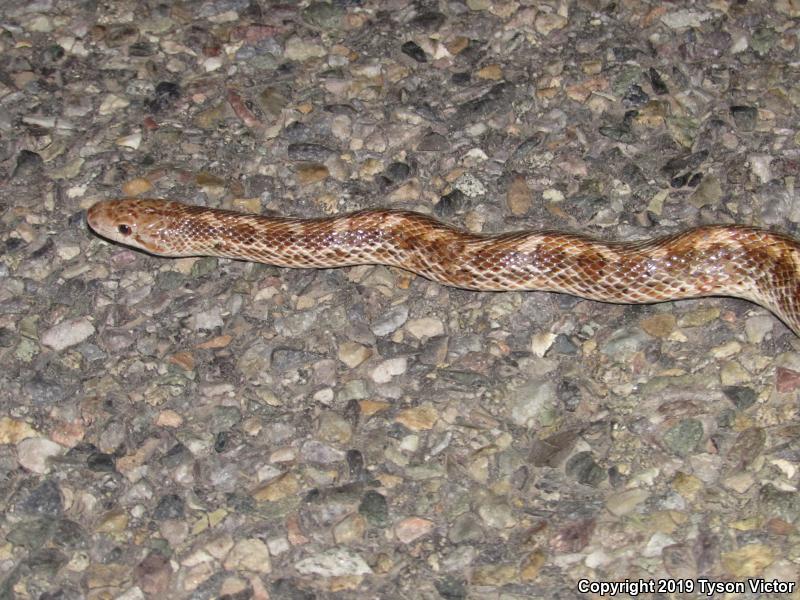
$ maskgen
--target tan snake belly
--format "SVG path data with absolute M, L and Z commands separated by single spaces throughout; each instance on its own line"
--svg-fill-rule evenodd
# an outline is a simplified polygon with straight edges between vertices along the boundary
M 617 303 L 650 303 L 707 296 L 730 296 L 750 300 L 770 310 L 800 336 L 800 244 L 789 236 L 757 228 L 740 226 L 704 226 L 662 238 L 633 242 L 607 242 L 568 233 L 523 231 L 496 235 L 477 235 L 449 226 L 421 213 L 392 210 L 371 210 L 318 219 L 275 218 L 193 206 L 171 201 L 143 199 L 122 199 L 98 202 L 89 209 L 86 219 L 93 230 L 103 237 L 155 254 L 170 257 L 208 255 L 253 261 L 292 268 L 324 268 L 371 264 L 393 265 L 449 286 L 484 291 L 534 290 L 565 293 L 594 300 Z

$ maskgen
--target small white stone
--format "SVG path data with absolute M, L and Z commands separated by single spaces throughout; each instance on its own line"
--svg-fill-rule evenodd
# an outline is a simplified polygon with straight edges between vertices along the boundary
M 405 372 L 407 367 L 407 361 L 405 357 L 398 357 L 396 358 L 388 359 L 379 364 L 371 373 L 372 379 L 377 383 L 387 383 L 391 380 L 393 376 L 399 375 Z
M 325 405 L 329 405 L 333 402 L 334 398 L 334 393 L 332 389 L 328 387 L 329 388 L 324 388 L 314 393 L 313 398 L 315 402 Z
M 712 18 L 712 13 L 705 11 L 694 11 L 687 9 L 682 9 L 663 15 L 660 20 L 671 29 L 696 28 L 700 27 L 703 22 Z
M 234 10 L 228 10 L 221 13 L 208 17 L 209 21 L 216 23 L 223 23 L 237 21 L 241 18 L 238 12 Z
M 270 538 L 266 541 L 269 551 L 272 556 L 277 556 L 286 552 L 290 549 L 290 546 L 288 540 L 285 536 L 280 536 L 278 537 Z
M 737 354 L 741 351 L 741 346 L 736 340 L 732 340 L 722 345 L 711 349 L 711 355 L 715 358 L 729 358 Z
M 238 570 L 238 569 L 265 574 L 271 572 L 271 563 L 268 549 L 265 543 L 259 539 L 254 538 L 240 540 L 236 543 L 226 559 L 224 563 L 225 568 L 231 570 Z
M 216 328 L 223 326 L 223 321 L 221 317 L 221 310 L 218 306 L 207 311 L 203 311 L 195 314 L 191 320 L 193 330 L 205 330 L 210 331 Z
M 145 596 L 142 590 L 137 586 L 133 586 L 121 594 L 116 596 L 116 600 L 145 600 Z
M 564 194 L 560 190 L 553 188 L 548 188 L 542 192 L 542 197 L 546 200 L 552 202 L 562 202 L 565 198 Z
M 108 94 L 103 99 L 98 110 L 99 115 L 104 116 L 120 110 L 129 106 L 130 102 L 125 98 L 112 94 Z
M 67 197 L 72 199 L 75 198 L 80 198 L 84 197 L 88 188 L 87 184 L 79 184 L 67 188 L 66 193 Z
M 340 345 L 338 352 L 338 358 L 350 368 L 355 368 L 369 358 L 371 354 L 371 350 L 365 346 L 355 342 L 345 342 Z
M 766 155 L 750 155 L 749 161 L 751 172 L 758 178 L 761 183 L 766 183 L 772 179 L 770 164 L 772 160 L 772 156 Z
M 95 333 L 95 327 L 84 317 L 61 322 L 49 329 L 42 335 L 41 341 L 43 345 L 48 346 L 57 351 L 60 351 L 80 343 L 87 339 Z
M 745 471 L 741 471 L 722 480 L 722 485 L 740 494 L 744 493 L 754 485 L 755 481 L 753 475 Z
M 203 68 L 206 72 L 211 72 L 215 71 L 219 69 L 224 65 L 224 61 L 222 56 L 216 56 L 207 58 L 202 64 Z
M 487 154 L 483 150 L 479 148 L 472 148 L 466 153 L 465 158 L 470 160 L 474 162 L 485 162 L 488 158 Z
M 432 317 L 424 317 L 422 318 L 409 320 L 405 326 L 406 330 L 417 339 L 429 338 L 439 336 L 444 333 L 444 325 L 440 319 Z
M 33 16 L 25 23 L 25 27 L 28 31 L 37 32 L 50 32 L 53 28 L 53 23 L 47 16 L 39 14 Z
M 649 540 L 643 551 L 643 556 L 650 558 L 659 557 L 665 547 L 674 544 L 675 540 L 670 536 L 660 532 L 656 532 Z
M 743 34 L 738 34 L 740 35 L 735 36 L 729 50 L 731 54 L 737 54 L 742 52 L 746 50 L 749 46 L 749 41 L 747 35 Z
M 366 575 L 373 572 L 361 556 L 349 549 L 340 547 L 331 549 L 299 561 L 294 565 L 296 570 L 303 575 L 315 575 L 323 577 L 341 577 L 351 575 Z
M 488 192 L 483 183 L 474 176 L 469 173 L 465 173 L 459 177 L 454 184 L 454 187 L 460 191 L 468 197 L 472 198 L 484 195 Z
M 115 141 L 116 145 L 123 147 L 134 149 L 138 149 L 142 141 L 142 135 L 140 130 L 138 132 L 117 138 Z
M 531 350 L 535 356 L 543 357 L 547 351 L 551 347 L 557 336 L 556 334 L 548 332 L 542 332 L 533 335 L 531 341 Z
M 371 327 L 372 332 L 377 336 L 383 336 L 393 332 L 405 323 L 408 317 L 408 307 L 405 305 L 398 305 L 391 308 L 382 315 Z
M 50 468 L 48 459 L 62 455 L 66 452 L 66 448 L 46 438 L 38 437 L 36 438 L 27 438 L 19 442 L 16 447 L 19 464 L 29 470 L 36 473 L 43 474 L 48 472 Z
M 302 61 L 311 58 L 316 58 L 325 56 L 326 52 L 325 48 L 320 45 L 305 41 L 297 36 L 293 36 L 287 40 L 284 52 L 284 56 L 289 60 Z
M 70 260 L 81 254 L 81 248 L 77 245 L 66 245 L 57 247 L 57 253 L 59 257 L 63 260 Z
M 269 461 L 272 463 L 289 463 L 294 462 L 297 458 L 297 449 L 288 446 L 286 447 L 280 448 L 272 452 L 269 457 Z M 259 481 L 263 481 L 262 477 L 259 477 Z
M 788 461 L 784 459 L 776 459 L 769 462 L 782 471 L 787 479 L 790 480 L 794 479 L 797 469 L 795 465 Z
M 418 435 L 414 434 L 405 437 L 400 441 L 399 448 L 403 451 L 409 453 L 413 453 L 417 451 L 419 447 L 420 440 Z
M 630 489 L 608 496 L 606 503 L 606 508 L 614 515 L 619 517 L 629 513 L 648 498 L 649 494 L 644 489 Z
M 547 13 L 540 13 L 535 19 L 535 27 L 538 32 L 543 35 L 547 35 L 555 30 L 564 28 L 568 22 L 567 18 L 557 14 Z
M 161 49 L 162 48 L 166 54 L 179 54 L 184 53 L 192 56 L 196 56 L 195 52 L 189 48 L 179 43 L 169 39 L 165 39 L 160 42 Z

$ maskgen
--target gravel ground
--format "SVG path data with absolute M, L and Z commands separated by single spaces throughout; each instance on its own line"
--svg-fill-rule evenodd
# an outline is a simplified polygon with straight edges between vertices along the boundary
M 383 266 L 304 272 L 209 258 L 157 259 L 101 240 L 87 230 L 83 211 L 97 200 L 123 195 L 163 197 L 254 212 L 316 216 L 369 207 L 411 208 L 479 232 L 552 227 L 616 239 L 639 239 L 705 223 L 744 223 L 799 234 L 800 6 L 796 0 L 699 2 L 343 0 L 274 4 L 261 0 L 158 2 L 30 0 L 0 6 L 0 467 L 0 598 L 454 599 L 603 597 L 600 582 L 652 581 L 659 598 L 704 596 L 712 582 L 797 581 L 800 562 L 800 391 L 800 341 L 765 309 L 723 297 L 646 306 L 613 306 L 545 293 L 477 293 L 446 288 Z M 758 598 L 758 592 L 714 589 L 718 598 Z

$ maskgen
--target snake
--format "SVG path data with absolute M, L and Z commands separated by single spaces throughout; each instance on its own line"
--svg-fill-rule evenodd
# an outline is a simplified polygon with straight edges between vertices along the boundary
M 101 237 L 154 255 L 166 257 L 209 256 L 236 259 L 292 268 L 330 268 L 363 265 L 385 265 L 402 269 L 444 285 L 476 291 L 541 291 L 563 293 L 595 301 L 625 304 L 644 304 L 712 296 L 727 296 L 747 300 L 769 310 L 800 337 L 800 242 L 787 235 L 762 228 L 740 225 L 712 225 L 696 227 L 661 237 L 631 241 L 609 241 L 562 231 L 520 231 L 490 235 L 473 233 L 447 224 L 423 213 L 393 209 L 375 209 L 310 219 L 242 213 L 158 199 L 122 198 L 98 201 L 87 210 L 87 224 Z

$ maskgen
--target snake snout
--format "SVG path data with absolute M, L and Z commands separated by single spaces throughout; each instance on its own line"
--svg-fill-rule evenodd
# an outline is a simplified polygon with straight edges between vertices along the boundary
M 131 244 L 131 240 L 137 228 L 130 218 L 123 212 L 116 210 L 114 205 L 107 201 L 96 203 L 88 209 L 86 216 L 89 227 L 101 236 L 111 240 L 127 244 Z
M 143 219 L 133 202 L 128 200 L 109 200 L 98 202 L 89 208 L 86 215 L 88 226 L 99 235 L 109 240 L 157 254 L 161 253 L 154 235 L 148 235 L 148 224 L 147 219 Z

